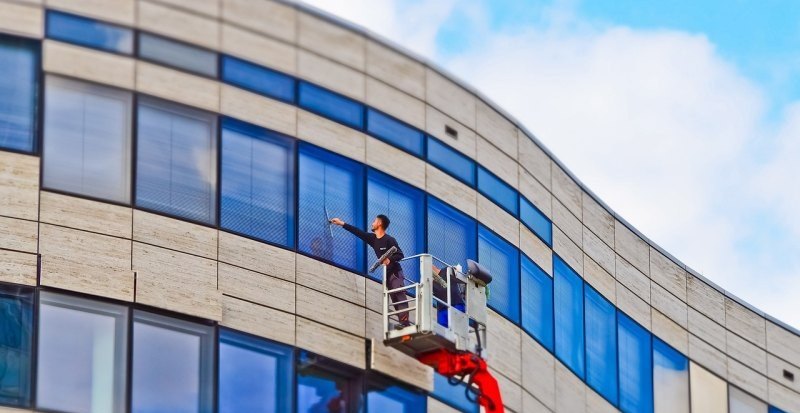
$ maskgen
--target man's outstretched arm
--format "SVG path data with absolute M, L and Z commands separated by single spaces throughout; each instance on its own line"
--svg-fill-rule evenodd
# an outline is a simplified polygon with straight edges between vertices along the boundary
M 371 246 L 374 240 L 374 235 L 361 230 L 351 225 L 346 223 L 342 220 L 338 218 L 334 218 L 329 221 L 333 224 L 341 226 L 346 230 L 359 238 L 369 245 Z

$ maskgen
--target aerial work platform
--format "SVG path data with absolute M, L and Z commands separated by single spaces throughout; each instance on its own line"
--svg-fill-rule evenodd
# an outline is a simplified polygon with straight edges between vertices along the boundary
M 488 413 L 504 412 L 499 386 L 489 372 L 485 360 L 487 341 L 487 286 L 491 281 L 491 276 L 486 269 L 476 262 L 469 260 L 466 273 L 460 265 L 453 266 L 429 254 L 421 254 L 405 258 L 400 262 L 407 275 L 402 287 L 390 288 L 386 272 L 386 266 L 382 266 L 383 278 L 383 320 L 384 344 L 394 348 L 434 368 L 438 373 L 448 377 L 451 384 L 466 382 L 467 397 L 483 406 Z M 375 263 L 369 271 L 375 269 L 394 252 L 390 250 Z M 408 324 L 400 324 L 399 317 L 403 312 L 409 315 Z M 403 293 L 404 299 L 393 302 L 392 296 L 398 297 L 397 293 Z M 397 304 L 407 304 L 408 308 L 396 309 Z

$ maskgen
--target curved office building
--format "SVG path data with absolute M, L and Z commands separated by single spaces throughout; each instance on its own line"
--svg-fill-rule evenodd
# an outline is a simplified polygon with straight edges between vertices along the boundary
M 515 412 L 800 412 L 800 334 L 701 277 L 635 230 L 587 189 L 524 128 L 479 94 L 436 68 L 363 30 L 301 6 L 262 0 L 0 0 L 0 395 L 0 412 L 262 413 L 281 412 L 476 412 L 462 385 L 452 386 L 415 360 L 382 345 L 381 284 L 365 270 L 374 257 L 357 238 L 326 221 L 334 216 L 363 229 L 380 212 L 393 219 L 390 229 L 407 255 L 428 252 L 454 265 L 476 258 L 493 272 L 489 303 L 489 363 L 500 384 L 507 410 Z

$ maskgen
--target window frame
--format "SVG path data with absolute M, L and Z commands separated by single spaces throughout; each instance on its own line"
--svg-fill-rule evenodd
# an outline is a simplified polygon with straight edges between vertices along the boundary
M 520 203 L 520 193 L 504 180 L 499 177 L 483 165 L 477 164 L 476 173 L 476 188 L 478 192 L 500 208 L 515 218 L 519 219 Z M 481 179 L 482 173 L 495 181 L 491 184 L 499 184 L 504 189 L 512 192 L 514 197 L 514 210 L 510 209 L 499 200 L 489 193 L 481 184 L 482 180 Z
M 0 151 L 37 156 L 41 156 L 41 151 L 43 131 L 44 96 L 45 92 L 44 84 L 45 74 L 42 65 L 43 60 L 42 41 L 21 36 L 18 36 L 6 33 L 0 33 L 0 42 L 5 41 L 24 43 L 26 47 L 32 52 L 33 64 L 32 78 L 34 82 L 32 102 L 33 109 L 31 115 L 30 150 L 21 149 L 4 146 L 0 146 Z
M 427 135 L 425 157 L 426 162 L 440 170 L 449 176 L 466 185 L 470 188 L 476 188 L 477 184 L 477 173 L 478 165 L 476 161 L 470 158 L 449 145 L 448 145 L 441 140 L 431 135 Z M 469 182 L 456 174 L 448 170 L 447 166 L 443 166 L 446 162 L 441 162 L 432 158 L 430 153 L 431 141 L 434 141 L 434 145 L 440 146 L 450 154 L 457 157 L 461 160 L 470 164 L 471 168 Z
M 119 24 L 106 21 L 66 11 L 51 9 L 45 9 L 44 18 L 44 31 L 43 38 L 50 39 L 60 42 L 112 54 L 129 57 L 136 56 L 138 47 L 136 29 Z M 78 42 L 74 40 L 69 40 L 65 37 L 59 36 L 53 36 L 50 31 L 50 16 L 59 14 L 68 18 L 79 20 L 86 22 L 93 23 L 130 33 L 131 40 L 130 51 L 119 50 L 109 47 L 104 47 L 88 42 Z
M 149 63 L 165 67 L 194 76 L 215 80 L 221 79 L 221 61 L 222 53 L 211 49 L 194 44 L 189 43 L 173 38 L 143 30 L 134 30 L 135 44 L 134 53 L 137 59 Z M 168 61 L 158 60 L 142 54 L 142 37 L 149 37 L 160 41 L 173 44 L 178 47 L 198 52 L 206 53 L 213 56 L 214 65 L 213 66 L 214 74 L 205 73 L 201 71 L 193 70 L 189 68 L 174 64 Z
M 416 158 L 425 159 L 427 151 L 427 143 L 426 134 L 422 131 L 406 122 L 375 108 L 371 106 L 365 105 L 364 129 L 366 134 L 379 140 Z M 390 137 L 380 135 L 372 129 L 372 116 L 377 116 L 382 117 L 384 121 L 393 122 L 399 126 L 417 134 L 419 139 L 419 153 L 410 148 L 406 147 L 400 144 L 397 140 Z

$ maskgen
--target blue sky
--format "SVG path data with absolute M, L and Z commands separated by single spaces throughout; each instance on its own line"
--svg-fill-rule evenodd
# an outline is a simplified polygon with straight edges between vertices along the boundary
M 312 4 L 361 25 L 429 59 L 475 87 L 518 119 L 608 205 L 666 250 L 713 281 L 771 315 L 800 328 L 800 234 L 800 186 L 796 181 L 800 167 L 800 9 L 792 1 L 692 1 L 648 2 L 629 0 L 470 1 L 450 0 L 312 0 Z

